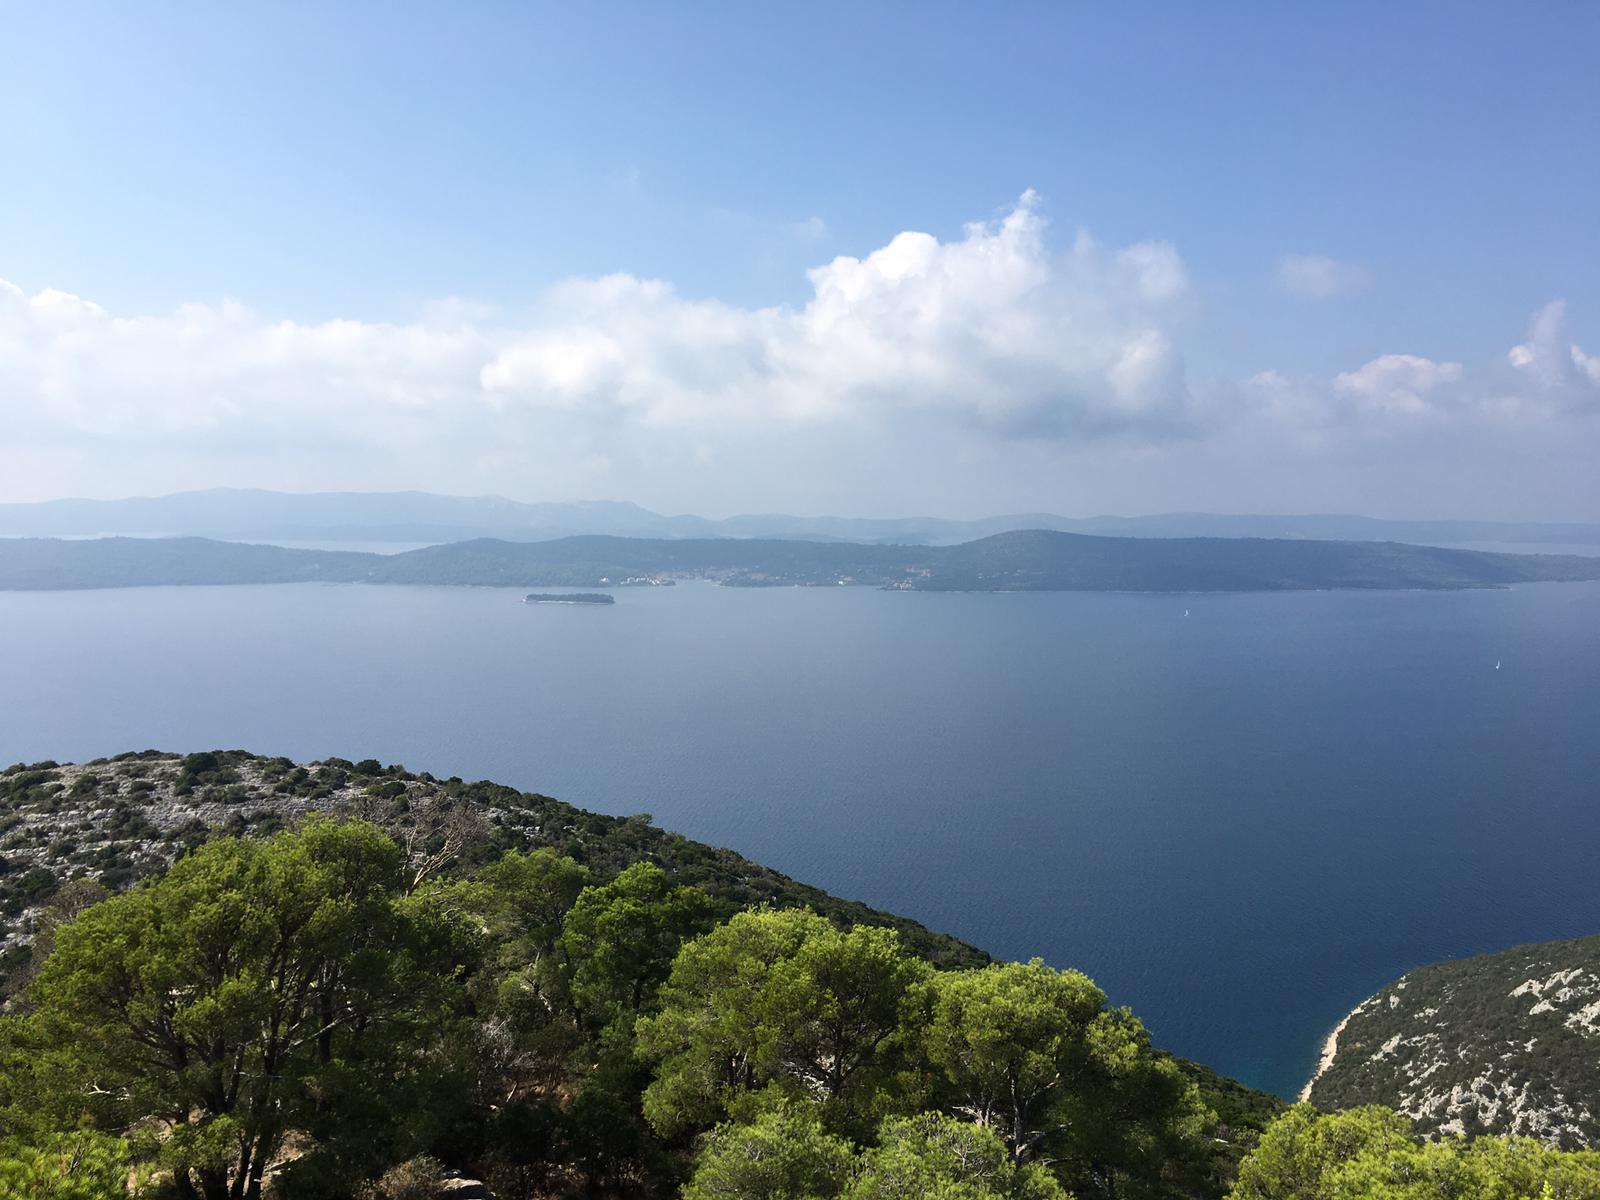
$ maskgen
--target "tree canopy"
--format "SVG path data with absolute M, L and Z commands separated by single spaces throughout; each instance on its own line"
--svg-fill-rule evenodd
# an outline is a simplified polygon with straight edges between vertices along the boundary
M 271 838 L 215 838 L 182 857 L 168 872 L 115 897 L 86 889 L 53 917 L 40 955 L 0 1019 L 0 1199 L 125 1200 L 145 1181 L 180 1199 L 390 1200 L 435 1186 L 447 1167 L 484 1179 L 502 1200 L 594 1195 L 699 1200 L 1223 1200 L 1555 1200 L 1600 1198 L 1600 1156 L 1493 1138 L 1424 1144 L 1401 1116 L 1374 1108 L 1327 1116 L 1301 1106 L 1267 1129 L 1237 1172 L 1217 1148 L 1249 1141 L 1254 1109 L 1234 1102 L 1220 1118 L 1135 1018 L 1080 973 L 1034 961 L 939 971 L 883 926 L 846 925 L 800 907 L 736 911 L 649 861 L 604 873 L 547 849 L 449 861 L 419 879 L 416 853 L 373 824 L 313 817 Z
M 1600 1195 L 1600 1153 L 1589 1151 L 1563 1152 L 1530 1139 L 1485 1137 L 1468 1140 L 1457 1137 L 1431 1144 L 1418 1140 L 1408 1119 L 1392 1110 L 1371 1106 L 1325 1115 L 1306 1105 L 1299 1105 L 1277 1120 L 1264 1134 L 1256 1150 L 1242 1162 L 1230 1200 L 1439 1200 L 1455 1196 L 1468 1200 L 1591 1200 Z
M 845 932 L 807 910 L 744 912 L 681 950 L 661 995 L 661 1013 L 642 1022 L 639 1032 L 640 1053 L 655 1064 L 655 1078 L 644 1094 L 644 1113 L 657 1130 L 668 1135 L 719 1119 L 744 1095 L 769 1087 L 841 1108 L 871 1109 L 879 1091 L 894 1087 L 893 1073 L 908 1039 L 902 1035 L 906 1020 L 922 999 L 932 968 L 904 953 L 893 931 L 861 927 Z
M 386 1101 L 402 1094 L 420 1064 L 415 1054 L 453 1002 L 457 967 L 471 953 L 466 929 L 423 900 L 405 898 L 405 871 L 396 845 L 371 825 L 317 821 L 271 840 L 218 839 L 179 861 L 160 882 L 92 905 L 62 929 L 27 995 L 30 1010 L 14 1044 L 28 1060 L 25 1078 L 12 1080 L 25 1103 L 68 1124 L 85 1116 L 114 1129 L 154 1120 L 167 1132 L 160 1151 L 180 1196 L 222 1200 L 259 1196 L 264 1172 L 291 1131 L 321 1129 L 327 1112 L 341 1100 L 346 1131 L 360 1111 L 364 1133 L 381 1143 L 378 1114 Z

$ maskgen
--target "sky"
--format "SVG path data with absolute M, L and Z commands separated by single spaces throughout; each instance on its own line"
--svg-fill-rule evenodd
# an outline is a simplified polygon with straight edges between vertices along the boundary
M 1380 516 L 1600 520 L 1600 11 L 1596 3 L 841 4 L 39 3 L 0 0 L 0 501 L 143 494 L 225 485 L 311 490 L 411 488 L 532 500 L 619 499 L 667 512 L 978 516 L 1007 512 L 1357 512 Z

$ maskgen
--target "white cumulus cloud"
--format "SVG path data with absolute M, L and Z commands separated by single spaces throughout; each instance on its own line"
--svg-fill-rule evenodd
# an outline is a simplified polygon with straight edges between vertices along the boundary
M 123 315 L 62 291 L 0 288 L 0 499 L 75 493 L 122 494 L 228 483 L 313 487 L 399 486 L 536 495 L 610 495 L 711 508 L 723 503 L 808 507 L 878 505 L 939 508 L 948 492 L 977 512 L 1002 504 L 1052 507 L 1059 487 L 1080 487 L 1083 507 L 1098 507 L 1142 479 L 1159 495 L 1180 463 L 1313 464 L 1448 446 L 1491 460 L 1517 437 L 1579 457 L 1600 429 L 1600 362 L 1568 336 L 1560 302 L 1542 308 L 1510 355 L 1456 362 L 1396 352 L 1319 378 L 1270 369 L 1246 381 L 1189 380 L 1179 342 L 1197 300 L 1181 255 L 1165 241 L 1103 247 L 1085 232 L 1054 246 L 1037 198 L 1028 192 L 1009 212 L 945 239 L 911 230 L 860 256 L 841 255 L 808 271 L 806 295 L 795 304 L 754 308 L 683 294 L 667 282 L 625 274 L 573 279 L 542 290 L 519 318 L 457 297 L 430 302 L 412 321 L 285 321 L 233 301 L 187 304 L 163 315 Z
M 1413 431 L 1437 432 L 1447 424 L 1463 434 L 1475 428 L 1502 436 L 1510 430 L 1555 429 L 1563 424 L 1579 433 L 1587 416 L 1600 412 L 1600 356 L 1589 355 L 1566 335 L 1564 303 L 1557 301 L 1543 307 L 1532 317 L 1526 341 L 1512 348 L 1501 363 L 1482 362 L 1469 369 L 1461 363 L 1402 353 L 1384 354 L 1354 368 L 1324 379 L 1297 377 L 1275 369 L 1259 372 L 1238 391 L 1247 409 L 1303 444 L 1325 444 L 1332 436 L 1370 432 L 1387 437 Z
M 1183 365 L 1170 331 L 1189 285 L 1182 261 L 1171 246 L 1153 242 L 1107 251 L 1082 234 L 1064 254 L 1051 252 L 1036 198 L 1030 192 L 1001 220 L 971 224 L 953 241 L 909 231 L 863 257 L 842 256 L 809 272 L 812 297 L 801 307 L 749 308 L 682 296 L 668 283 L 621 274 L 561 283 L 542 294 L 533 319 L 511 325 L 459 300 L 431 306 L 424 318 L 400 324 L 342 320 L 313 324 L 274 320 L 236 303 L 192 304 L 160 317 L 118 317 L 88 301 L 50 290 L 29 297 L 8 284 L 0 294 L 0 401 L 13 428 L 63 436 L 258 436 L 265 432 L 379 442 L 430 437 L 429 426 L 494 428 L 552 413 L 608 431 L 621 425 L 695 432 L 879 419 L 910 411 L 1011 435 L 1054 437 L 1120 433 L 1160 437 L 1184 426 L 1189 402 Z
M 1031 193 L 1002 221 L 970 225 L 961 239 L 944 243 L 927 233 L 905 232 L 863 258 L 843 256 L 808 272 L 813 297 L 801 308 L 742 309 L 681 297 L 664 284 L 624 276 L 559 288 L 548 307 L 553 323 L 512 339 L 481 372 L 484 388 L 508 401 L 587 406 L 601 412 L 628 414 L 652 425 L 737 423 L 752 420 L 813 421 L 899 410 L 938 412 L 1009 433 L 1057 435 L 1123 431 L 1160 433 L 1183 424 L 1187 402 L 1182 363 L 1166 329 L 1189 281 L 1174 249 L 1154 242 L 1107 253 L 1081 234 L 1068 254 L 1053 257 L 1045 245 L 1045 225 Z
M 1375 414 L 1415 416 L 1438 412 L 1433 394 L 1445 385 L 1455 383 L 1462 378 L 1463 365 L 1453 362 L 1437 362 L 1427 358 L 1409 354 L 1388 354 L 1370 361 L 1354 371 L 1341 373 L 1333 381 L 1334 391 L 1355 401 L 1362 410 Z
M 1558 300 L 1545 305 L 1532 319 L 1526 341 L 1513 347 L 1508 354 L 1508 361 L 1542 390 L 1575 407 L 1600 406 L 1600 356 L 1587 354 L 1576 344 L 1569 341 L 1565 330 L 1565 302 Z

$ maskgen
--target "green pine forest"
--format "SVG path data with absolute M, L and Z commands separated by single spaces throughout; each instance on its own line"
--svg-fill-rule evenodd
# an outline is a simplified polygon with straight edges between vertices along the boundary
M 573 837 L 579 810 L 535 807 L 519 838 L 485 817 L 471 785 L 421 789 L 433 780 L 370 764 L 333 763 L 335 775 L 370 804 L 180 840 L 169 865 L 125 867 L 121 891 L 88 870 L 39 886 L 32 944 L 8 955 L 0 1030 L 0 1197 L 412 1200 L 455 1192 L 519 1200 L 547 1197 L 685 1197 L 689 1200 L 1030 1200 L 1487 1198 L 1600 1197 L 1600 1154 L 1495 1137 L 1422 1143 L 1402 1116 L 1374 1107 L 1333 1114 L 1286 1105 L 1154 1049 L 1141 1022 L 1080 973 L 1035 962 L 1003 964 L 912 925 L 738 868 L 736 855 L 687 871 L 692 843 L 604 817 L 601 837 Z M 158 765 L 192 794 L 231 787 L 246 764 L 289 794 L 333 786 L 287 761 L 214 755 L 125 757 L 123 784 Z M 14 807 L 64 805 L 71 797 L 45 764 L 0 775 Z

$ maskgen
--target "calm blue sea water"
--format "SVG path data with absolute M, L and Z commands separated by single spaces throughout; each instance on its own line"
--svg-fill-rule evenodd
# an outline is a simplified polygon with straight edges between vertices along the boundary
M 135 748 L 239 747 L 296 757 L 375 757 L 442 774 L 502 780 L 610 813 L 653 812 L 660 824 L 740 851 L 828 889 L 917 917 L 1005 955 L 1082 967 L 1145 1018 L 1160 1043 L 1256 1084 L 1291 1093 L 1307 1075 L 1326 1030 L 1358 1000 L 1423 961 L 1600 930 L 1600 585 L 1539 585 L 1503 591 L 1190 596 L 893 594 L 864 589 L 738 590 L 699 585 L 621 592 L 614 608 L 525 607 L 512 591 L 309 585 L 0 595 L 0 761 L 85 758 Z

